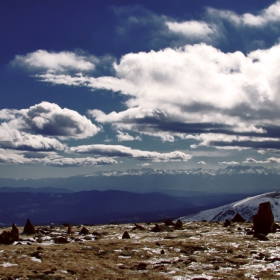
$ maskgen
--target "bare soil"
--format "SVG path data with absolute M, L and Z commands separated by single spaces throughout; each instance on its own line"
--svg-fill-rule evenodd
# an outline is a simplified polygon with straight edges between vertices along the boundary
M 158 224 L 163 228 L 163 232 L 152 232 L 153 224 L 141 224 L 145 229 L 138 229 L 132 224 L 86 226 L 91 234 L 85 235 L 79 234 L 82 226 L 72 226 L 72 234 L 67 234 L 67 227 L 36 227 L 40 232 L 34 235 L 21 235 L 21 240 L 10 245 L 0 245 L 0 279 L 152 279 L 174 279 L 178 280 L 193 279 L 280 279 L 280 233 L 269 234 L 266 241 L 262 241 L 247 233 L 252 225 L 248 223 L 234 224 L 229 227 L 225 228 L 222 223 L 200 222 L 186 222 L 181 229 L 177 229 L 173 226 L 166 226 Z M 131 239 L 122 239 L 122 235 L 126 230 L 129 234 Z M 68 243 L 55 244 L 59 241 Z M 4 230 L 12 230 L 1 228 L 0 233 Z M 19 228 L 21 232 L 24 228 Z

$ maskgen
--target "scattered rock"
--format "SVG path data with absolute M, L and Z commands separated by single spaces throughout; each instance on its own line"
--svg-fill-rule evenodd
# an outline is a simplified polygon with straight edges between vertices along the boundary
M 264 234 L 260 233 L 258 234 L 254 234 L 254 237 L 258 239 L 259 240 L 264 241 L 268 241 L 269 240 Z
M 175 226 L 175 223 L 170 219 L 167 220 L 163 223 L 168 226 Z
M 89 230 L 85 227 L 83 227 L 79 233 L 80 234 L 86 235 L 89 234 Z
M 72 232 L 72 228 L 70 223 L 68 223 L 67 228 L 67 234 L 71 234 Z
M 161 254 L 165 254 L 165 252 L 162 248 L 161 253 Z
M 232 222 L 236 222 L 241 223 L 247 221 L 238 213 L 237 212 L 231 221 Z
M 143 230 L 147 230 L 142 226 L 140 225 L 135 223 L 134 226 L 135 224 L 136 229 Z
M 147 268 L 147 264 L 145 263 L 139 263 L 137 266 L 137 270 L 145 270 Z
M 125 231 L 122 236 L 122 239 L 130 239 L 130 236 L 128 232 L 126 231 Z
M 256 234 L 262 233 L 263 234 L 269 234 L 267 233 L 275 232 L 275 226 L 273 212 L 272 214 L 271 206 L 270 202 L 259 203 L 259 208 L 257 214 L 253 216 L 253 229 Z
M 177 220 L 175 224 L 175 228 L 182 228 L 183 226 L 183 224 L 180 219 L 178 220 Z
M 38 259 L 42 259 L 42 253 L 40 251 L 36 251 L 32 253 L 29 255 L 32 257 L 34 257 Z
M 162 232 L 163 230 L 158 224 L 154 224 L 156 225 L 150 230 L 153 232 Z
M 76 273 L 75 271 L 71 269 L 67 269 L 67 272 L 73 275 L 77 274 Z
M 92 237 L 90 236 L 86 236 L 85 235 L 84 240 L 89 240 L 87 241 L 92 240 Z
M 229 227 L 231 224 L 230 220 L 226 219 L 223 225 L 225 227 Z
M 55 243 L 58 244 L 64 244 L 69 243 L 68 239 L 64 237 L 56 237 L 54 240 Z
M 27 219 L 23 232 L 27 234 L 35 234 L 36 232 L 34 225 L 31 223 L 30 219 Z

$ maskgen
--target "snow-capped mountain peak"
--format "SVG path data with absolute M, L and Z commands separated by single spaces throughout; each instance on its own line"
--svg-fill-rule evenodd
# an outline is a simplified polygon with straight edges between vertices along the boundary
M 244 199 L 227 205 L 212 209 L 203 211 L 196 214 L 189 215 L 181 218 L 182 221 L 199 221 L 203 220 L 210 221 L 223 221 L 227 219 L 232 219 L 235 214 L 238 213 L 245 219 L 248 221 L 252 221 L 252 217 L 256 214 L 260 203 L 269 201 L 271 203 L 272 213 L 273 211 L 275 221 L 280 221 L 280 191 L 275 192 L 271 192 L 251 197 L 248 197 Z

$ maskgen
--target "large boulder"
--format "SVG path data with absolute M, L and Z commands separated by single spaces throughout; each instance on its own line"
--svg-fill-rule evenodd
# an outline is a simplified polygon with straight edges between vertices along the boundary
M 263 234 L 267 234 L 273 232 L 275 232 L 276 226 L 275 227 L 274 217 L 271 209 L 271 205 L 270 202 L 259 203 L 259 208 L 257 214 L 253 216 L 253 229 L 256 235 L 257 234 L 261 233 Z
M 27 221 L 24 228 L 23 232 L 27 234 L 35 234 L 36 232 L 34 225 L 31 223 L 30 219 L 27 219 Z

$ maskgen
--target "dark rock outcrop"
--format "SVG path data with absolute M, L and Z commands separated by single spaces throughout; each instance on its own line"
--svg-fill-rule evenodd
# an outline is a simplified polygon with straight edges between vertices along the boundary
M 227 219 L 226 219 L 223 225 L 225 227 L 227 227 L 231 225 L 231 222 Z
M 150 230 L 153 232 L 162 232 L 163 230 L 164 229 L 157 224 L 155 224 L 155 226 Z
M 241 223 L 247 221 L 238 213 L 237 212 L 231 221 L 232 222 L 236 222 Z
M 122 239 L 130 239 L 130 236 L 128 232 L 126 231 L 125 231 L 122 236 Z
M 71 234 L 72 232 L 72 228 L 70 223 L 68 223 L 67 228 L 67 234 Z
M 10 231 L 3 231 L 1 235 L 0 236 L 0 244 L 4 244 L 8 245 L 13 243 L 14 242 L 19 240 L 20 236 L 19 231 L 15 224 L 13 222 L 12 226 L 12 230 Z
M 79 233 L 80 234 L 86 235 L 89 234 L 89 230 L 85 227 L 83 227 Z
M 140 225 L 135 223 L 134 226 L 135 224 L 136 229 L 141 230 L 146 230 L 144 227 Z
M 24 228 L 23 232 L 27 234 L 35 234 L 36 232 L 34 225 L 31 223 L 30 219 L 27 219 L 27 221 Z
M 69 243 L 68 239 L 65 237 L 58 237 L 54 239 L 55 243 L 58 244 L 64 244 Z
M 275 232 L 276 226 L 275 228 L 274 217 L 271 209 L 271 205 L 270 202 L 259 203 L 259 208 L 257 214 L 253 216 L 253 229 L 256 235 L 261 233 L 264 234 L 272 233 L 270 232 Z
M 169 219 L 164 222 L 165 224 L 165 225 L 169 226 L 173 226 L 176 224 L 170 219 Z
M 179 220 L 181 219 L 177 220 L 175 224 L 175 228 L 179 228 L 178 229 L 183 227 L 183 224 L 181 220 Z

